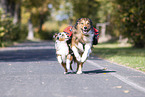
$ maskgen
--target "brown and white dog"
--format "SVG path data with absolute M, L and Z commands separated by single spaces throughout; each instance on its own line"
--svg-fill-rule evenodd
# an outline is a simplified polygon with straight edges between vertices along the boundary
M 84 63 L 87 59 L 89 55 L 91 52 L 92 45 L 94 34 L 94 30 L 92 25 L 92 21 L 88 18 L 82 18 L 78 19 L 76 24 L 73 28 L 72 31 L 73 33 L 71 45 L 71 48 L 73 52 L 75 57 L 76 57 L 77 63 L 77 74 L 81 74 L 82 72 L 82 68 Z
M 65 32 L 61 32 L 57 34 L 56 33 L 54 37 L 55 39 L 55 46 L 57 58 L 58 62 L 62 65 L 65 70 L 64 74 L 69 73 L 67 72 L 71 70 L 72 71 L 73 71 L 71 65 L 73 60 L 73 56 L 69 53 L 69 48 L 67 42 L 69 38 L 69 37 Z

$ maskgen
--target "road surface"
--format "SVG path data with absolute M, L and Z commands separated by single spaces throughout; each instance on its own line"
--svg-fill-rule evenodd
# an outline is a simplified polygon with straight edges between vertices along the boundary
M 83 74 L 79 75 L 74 73 L 65 75 L 63 74 L 64 70 L 58 63 L 56 59 L 55 51 L 54 46 L 54 42 L 50 41 L 44 41 L 42 42 L 26 42 L 16 45 L 12 47 L 2 48 L 0 50 L 0 97 L 145 97 L 145 73 L 126 67 L 119 65 L 91 56 L 89 58 L 84 65 L 83 70 Z M 77 68 L 73 65 L 74 70 Z

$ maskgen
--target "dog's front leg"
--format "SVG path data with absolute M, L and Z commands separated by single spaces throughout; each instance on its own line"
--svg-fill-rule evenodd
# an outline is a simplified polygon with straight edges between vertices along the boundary
M 80 63 L 78 63 L 77 66 L 77 74 L 82 74 L 82 70 L 83 64 L 82 62 Z
M 62 59 L 61 55 L 57 55 L 57 59 L 60 65 L 62 63 Z
M 85 50 L 82 56 L 81 61 L 83 63 L 84 63 L 91 52 L 91 44 L 86 44 L 85 46 Z
M 74 46 L 72 46 L 72 50 L 78 62 L 81 62 L 81 57 L 79 53 L 78 54 L 78 49 Z

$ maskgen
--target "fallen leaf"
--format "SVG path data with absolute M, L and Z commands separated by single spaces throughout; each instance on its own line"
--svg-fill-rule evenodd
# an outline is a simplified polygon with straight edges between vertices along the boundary
M 122 92 L 126 93 L 129 93 L 129 90 L 125 90 Z
M 105 80 L 108 81 L 108 79 Z
M 8 64 L 10 66 L 13 64 Z
M 121 86 L 116 86 L 113 88 L 118 88 L 118 89 L 123 87 Z

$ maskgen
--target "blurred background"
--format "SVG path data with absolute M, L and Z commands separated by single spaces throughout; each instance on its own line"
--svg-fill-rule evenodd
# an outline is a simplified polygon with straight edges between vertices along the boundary
M 63 31 L 63 29 L 69 25 L 74 25 L 77 19 L 82 17 L 86 17 L 91 19 L 93 22 L 93 26 L 99 29 L 100 35 L 99 43 L 110 42 L 130 43 L 133 47 L 141 48 L 145 48 L 145 0 L 0 0 L 0 46 L 3 47 L 10 43 L 15 41 L 34 40 L 40 39 L 43 40 L 52 40 L 54 33 L 59 33 L 57 32 Z

